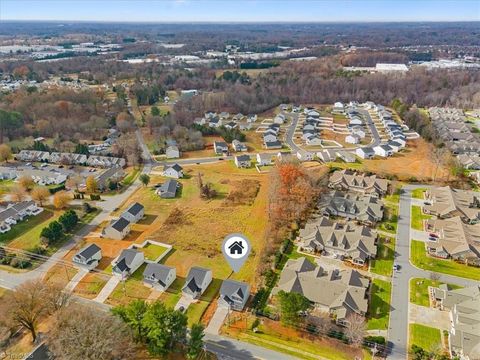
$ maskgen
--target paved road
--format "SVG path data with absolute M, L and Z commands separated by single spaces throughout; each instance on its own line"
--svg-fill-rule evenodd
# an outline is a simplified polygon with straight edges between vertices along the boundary
M 286 144 L 291 148 L 293 152 L 297 152 L 300 148 L 295 144 L 294 140 L 294 136 L 295 132 L 299 119 L 299 114 L 291 114 L 290 119 L 291 117 L 291 122 L 290 126 L 288 126 L 286 131 L 285 140 Z
M 425 188 L 425 185 L 409 185 L 402 188 L 402 192 L 400 196 L 399 213 L 395 251 L 395 263 L 400 266 L 400 271 L 396 272 L 392 279 L 392 288 L 390 314 L 388 333 L 389 344 L 391 348 L 391 353 L 387 359 L 402 360 L 407 359 L 408 343 L 409 303 L 409 280 L 412 278 L 430 278 L 432 272 L 423 270 L 412 265 L 410 261 L 411 217 L 411 191 L 416 188 Z M 473 286 L 479 283 L 476 281 L 449 275 L 441 274 L 438 281 L 454 284 L 461 286 Z
M 370 147 L 374 147 L 380 144 L 381 141 L 380 136 L 376 127 L 368 111 L 362 109 L 358 109 L 359 113 L 362 114 L 362 115 L 365 120 L 367 125 L 370 129 L 371 135 L 372 133 L 373 142 L 368 145 Z

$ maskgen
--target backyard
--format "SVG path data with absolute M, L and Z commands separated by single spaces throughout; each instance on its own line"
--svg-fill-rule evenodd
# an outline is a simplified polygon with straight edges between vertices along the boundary
M 477 280 L 480 278 L 480 268 L 473 267 L 458 263 L 452 260 L 434 258 L 427 255 L 424 243 L 422 241 L 412 240 L 411 243 L 411 260 L 414 265 L 422 269 L 437 272 L 443 273 L 466 278 Z
M 428 351 L 438 350 L 437 349 L 442 346 L 441 339 L 441 333 L 439 329 L 434 328 L 418 324 L 409 324 L 409 342 L 410 346 L 414 345 L 414 344 Z
M 377 279 L 373 279 L 371 293 L 370 301 L 369 302 L 367 328 L 369 330 L 386 330 L 388 327 L 390 305 L 391 283 L 389 282 Z

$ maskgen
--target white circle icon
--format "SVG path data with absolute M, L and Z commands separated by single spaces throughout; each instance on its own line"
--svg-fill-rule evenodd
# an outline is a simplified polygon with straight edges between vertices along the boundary
M 224 253 L 230 258 L 234 259 L 238 259 L 242 258 L 249 253 L 249 245 L 247 241 L 243 238 L 239 236 L 232 236 L 225 241 L 224 245 Z

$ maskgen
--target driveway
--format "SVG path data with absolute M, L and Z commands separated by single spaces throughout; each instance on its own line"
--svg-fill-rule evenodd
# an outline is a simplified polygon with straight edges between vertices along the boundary
M 76 275 L 72 278 L 65 288 L 66 291 L 71 292 L 74 290 L 74 289 L 78 284 L 89 272 L 89 270 L 82 268 L 80 268 Z
M 109 296 L 120 282 L 121 281 L 120 277 L 114 276 L 112 276 L 108 281 L 94 300 L 95 301 L 101 303 L 103 303 Z
M 181 297 L 179 300 L 176 305 L 175 304 L 174 310 L 179 310 L 182 306 L 184 310 L 185 311 L 189 306 L 189 305 L 195 301 L 192 297 L 184 294 L 183 293 Z
M 443 330 L 449 330 L 450 326 L 450 320 L 448 311 L 442 311 L 437 309 L 418 305 L 410 303 L 409 308 L 409 323 L 415 323 L 436 328 Z
M 205 332 L 211 334 L 218 335 L 221 328 L 230 310 L 228 307 L 224 306 L 218 306 L 214 314 L 205 330 Z

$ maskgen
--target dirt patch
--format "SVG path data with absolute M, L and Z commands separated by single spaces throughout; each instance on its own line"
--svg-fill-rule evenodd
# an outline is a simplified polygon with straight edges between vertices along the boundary
M 233 184 L 234 188 L 230 192 L 224 201 L 224 205 L 228 206 L 245 205 L 252 205 L 257 195 L 260 188 L 260 182 L 256 180 L 248 179 L 244 179 Z

